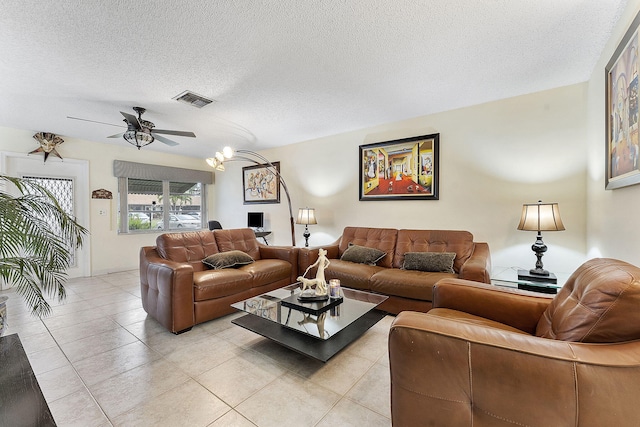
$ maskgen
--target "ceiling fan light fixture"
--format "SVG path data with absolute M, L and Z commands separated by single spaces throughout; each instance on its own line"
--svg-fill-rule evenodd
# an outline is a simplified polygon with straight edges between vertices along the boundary
M 150 144 L 154 141 L 154 137 L 150 134 L 145 132 L 133 130 L 128 130 L 124 132 L 123 137 L 127 142 L 135 146 L 139 149 L 145 146 Z

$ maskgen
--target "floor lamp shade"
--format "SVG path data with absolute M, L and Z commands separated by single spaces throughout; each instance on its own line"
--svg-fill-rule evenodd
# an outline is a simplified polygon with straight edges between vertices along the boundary
M 537 258 L 535 268 L 530 270 L 518 270 L 518 278 L 521 280 L 544 281 L 552 283 L 557 283 L 556 277 L 543 268 L 542 257 L 547 248 L 542 239 L 541 231 L 560 231 L 565 230 L 559 211 L 558 203 L 542 203 L 542 200 L 535 204 L 524 204 L 522 211 L 520 222 L 517 229 L 527 231 L 537 231 L 537 236 L 536 241 L 531 247 Z

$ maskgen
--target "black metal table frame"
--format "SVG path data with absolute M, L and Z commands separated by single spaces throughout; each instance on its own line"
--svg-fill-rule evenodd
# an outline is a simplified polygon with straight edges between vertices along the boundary
M 379 321 L 386 316 L 386 312 L 372 309 L 327 340 L 322 340 L 288 328 L 270 320 L 251 314 L 234 319 L 232 323 L 249 330 L 273 341 L 285 347 L 320 361 L 326 362 L 337 353 L 353 342 Z

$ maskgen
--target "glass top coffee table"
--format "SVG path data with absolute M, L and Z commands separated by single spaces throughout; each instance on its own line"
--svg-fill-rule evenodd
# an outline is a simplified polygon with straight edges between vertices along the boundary
M 325 362 L 349 344 L 354 341 L 385 316 L 385 312 L 375 310 L 376 306 L 389 297 L 357 290 L 342 288 L 342 298 L 337 300 L 330 299 L 325 302 L 301 302 L 296 298 L 300 293 L 300 285 L 296 283 L 231 305 L 235 308 L 249 314 L 235 319 L 231 322 L 250 330 L 293 350 L 318 360 Z

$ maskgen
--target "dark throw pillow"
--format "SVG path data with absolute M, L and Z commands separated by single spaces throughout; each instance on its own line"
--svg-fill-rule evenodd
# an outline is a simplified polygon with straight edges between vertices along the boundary
M 452 252 L 407 252 L 405 255 L 403 266 L 402 268 L 406 270 L 415 270 L 429 272 L 437 272 L 454 273 L 453 265 L 455 259 L 456 253 Z
M 374 248 L 370 248 L 352 244 L 350 243 L 348 248 L 345 251 L 341 257 L 341 260 L 346 261 L 363 264 L 374 265 L 386 255 L 386 252 Z
M 218 253 L 209 256 L 202 260 L 203 263 L 212 269 L 219 269 L 230 268 L 249 264 L 254 262 L 253 258 L 244 252 L 236 250 Z

